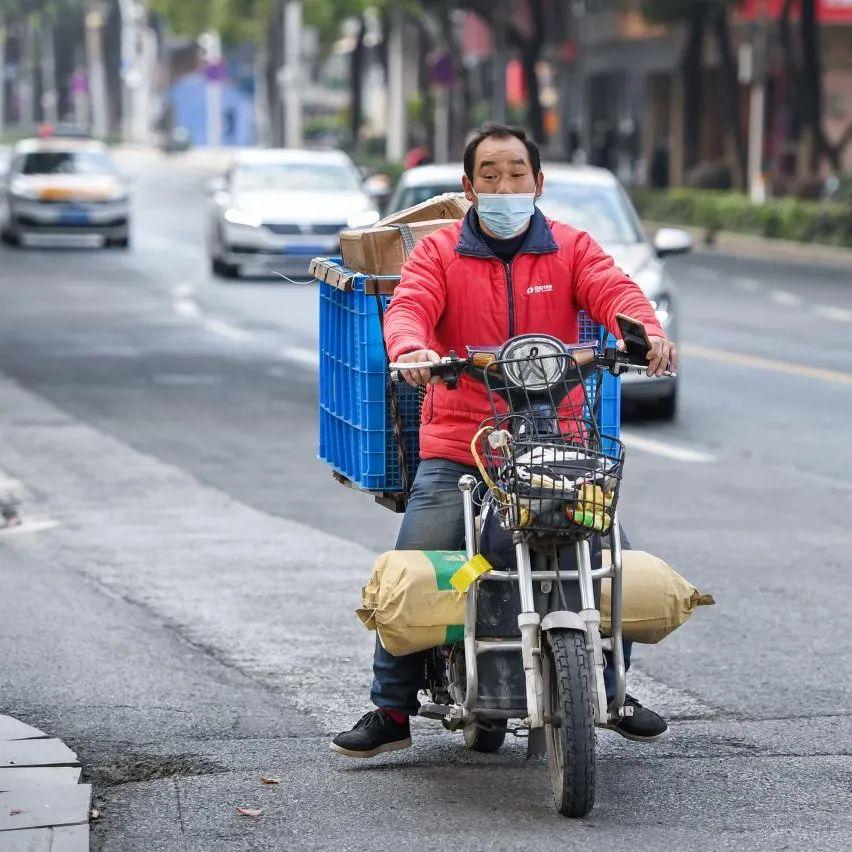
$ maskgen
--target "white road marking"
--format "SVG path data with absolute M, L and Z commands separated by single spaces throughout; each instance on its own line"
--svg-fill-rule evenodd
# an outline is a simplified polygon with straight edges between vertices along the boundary
M 176 286 L 173 290 L 174 299 L 179 300 L 191 298 L 194 294 L 196 290 L 194 285 L 186 282 Z
M 756 279 L 742 276 L 738 276 L 733 278 L 734 285 L 745 292 L 756 292 L 762 289 L 762 283 Z
M 777 304 L 787 307 L 797 307 L 803 304 L 803 299 L 798 295 L 782 290 L 772 290 L 769 294 L 769 299 Z
M 4 499 L 7 501 L 22 502 L 29 499 L 31 496 L 29 489 L 20 480 L 7 474 L 0 470 L 0 499 Z
M 221 376 L 200 374 L 157 374 L 153 376 L 153 383 L 158 384 L 172 386 L 212 385 L 221 384 L 223 380 Z
M 301 363 L 316 368 L 319 364 L 319 355 L 318 351 L 299 347 L 286 347 L 278 351 L 278 355 L 281 359 Z
M 8 536 L 39 532 L 52 529 L 59 526 L 59 522 L 49 518 L 37 519 L 32 519 L 26 518 L 19 524 L 7 527 L 0 527 L 0 536 Z
M 714 455 L 704 452 L 653 439 L 631 432 L 622 431 L 621 436 L 627 447 L 638 451 L 656 455 L 677 461 L 689 463 L 711 463 L 717 459 Z
M 834 321 L 852 323 L 852 310 L 830 306 L 816 305 L 813 311 L 820 317 Z
M 252 340 L 252 335 L 248 332 L 238 327 L 219 319 L 211 318 L 203 319 L 203 326 L 209 331 L 235 342 L 248 342 Z
M 198 304 L 192 298 L 180 298 L 173 301 L 173 310 L 180 316 L 188 318 L 196 318 L 200 316 L 201 310 Z

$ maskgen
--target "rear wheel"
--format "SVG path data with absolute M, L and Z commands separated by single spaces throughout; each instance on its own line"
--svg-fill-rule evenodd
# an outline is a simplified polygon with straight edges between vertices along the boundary
M 212 258 L 211 263 L 212 272 L 216 275 L 223 278 L 232 279 L 237 278 L 239 274 L 239 267 L 225 262 L 217 258 Z
M 507 731 L 507 720 L 503 719 L 484 720 L 473 721 L 466 724 L 463 731 L 466 747 L 473 751 L 491 753 L 498 751 L 503 744 Z
M 4 244 L 16 247 L 20 245 L 20 237 L 12 231 L 4 229 L 0 234 L 0 240 Z
M 677 391 L 675 387 L 670 394 L 657 400 L 649 406 L 649 412 L 654 419 L 665 421 L 671 421 L 675 419 L 677 411 Z
M 549 722 L 545 726 L 548 766 L 555 806 L 560 814 L 570 817 L 582 817 L 589 813 L 594 805 L 595 783 L 595 730 L 590 678 L 584 634 L 573 630 L 553 630 L 546 634 L 545 647 L 546 651 L 543 661 L 545 715 Z

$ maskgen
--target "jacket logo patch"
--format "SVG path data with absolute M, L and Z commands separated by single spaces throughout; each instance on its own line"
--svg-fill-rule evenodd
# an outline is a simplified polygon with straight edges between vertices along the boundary
M 527 295 L 531 295 L 545 293 L 553 292 L 553 287 L 552 283 L 544 283 L 529 286 L 526 291 Z

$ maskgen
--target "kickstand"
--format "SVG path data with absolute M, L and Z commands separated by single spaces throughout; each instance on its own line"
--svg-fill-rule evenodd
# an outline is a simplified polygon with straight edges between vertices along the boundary
M 547 749 L 543 727 L 535 729 L 530 729 L 528 737 L 526 760 L 538 759 L 546 757 Z

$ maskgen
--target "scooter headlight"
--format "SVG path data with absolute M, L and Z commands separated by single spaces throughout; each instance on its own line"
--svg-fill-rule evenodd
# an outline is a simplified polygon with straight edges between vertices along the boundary
M 569 365 L 569 361 L 564 344 L 556 338 L 542 335 L 526 335 L 514 338 L 506 343 L 499 355 L 503 373 L 508 385 L 534 392 L 541 392 L 563 380 Z

